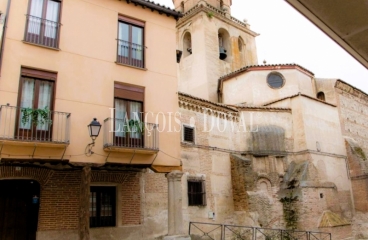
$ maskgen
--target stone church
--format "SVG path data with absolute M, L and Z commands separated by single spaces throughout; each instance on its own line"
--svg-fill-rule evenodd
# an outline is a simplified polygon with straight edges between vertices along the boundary
M 339 79 L 319 79 L 309 70 L 297 64 L 258 64 L 255 40 L 258 34 L 250 29 L 250 25 L 231 17 L 231 0 L 173 0 L 176 10 L 185 14 L 177 22 L 177 46 L 180 51 L 178 68 L 179 90 L 179 103 L 182 125 L 181 154 L 182 164 L 183 214 L 184 222 L 201 222 L 300 230 L 332 233 L 332 239 L 368 239 L 368 173 L 367 167 L 368 139 L 368 95 L 360 90 Z M 204 232 L 192 230 L 192 237 Z

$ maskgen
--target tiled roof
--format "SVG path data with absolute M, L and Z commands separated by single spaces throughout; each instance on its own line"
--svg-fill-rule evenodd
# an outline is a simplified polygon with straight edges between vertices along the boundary
M 276 69 L 274 70 L 281 69 L 298 68 L 314 76 L 314 73 L 303 67 L 297 64 L 293 63 L 289 64 L 272 64 L 258 65 L 254 65 L 246 66 L 224 76 L 220 77 L 220 81 L 230 78 L 236 75 L 246 71 L 249 70 L 256 69 L 258 68 L 259 70 Z
M 159 12 L 161 14 L 165 14 L 169 16 L 173 16 L 176 20 L 177 19 L 183 16 L 182 13 L 179 12 L 164 5 L 157 3 L 153 2 L 155 1 L 145 0 L 124 0 L 128 3 L 133 3 L 136 5 L 138 5 L 146 7 L 152 10 L 152 11 L 155 10 Z
M 263 106 L 267 106 L 284 100 L 286 99 L 293 98 L 298 96 L 302 96 L 319 102 L 335 107 L 337 106 L 335 105 L 321 100 L 299 92 L 299 93 L 282 98 L 271 101 L 263 104 Z
M 348 86 L 349 86 L 350 90 L 349 88 L 350 92 L 351 92 L 355 90 L 359 92 L 363 95 L 368 96 L 368 94 L 362 90 L 340 79 L 337 79 L 335 85 L 335 87 L 338 87 L 338 84 L 339 82 Z M 347 91 L 347 89 L 344 90 Z
M 241 110 L 245 109 L 258 110 L 268 110 L 273 111 L 271 110 L 284 111 L 291 111 L 291 108 L 277 107 L 258 106 L 242 105 L 244 106 L 237 106 L 237 109 Z
M 197 97 L 194 96 L 186 93 L 180 92 L 178 92 L 179 96 L 181 95 L 182 96 L 190 98 L 203 102 L 207 103 L 220 107 L 225 108 L 227 109 L 235 112 L 238 111 L 235 107 L 231 107 L 225 104 L 213 102 L 208 100 Z
M 236 112 L 240 110 L 246 109 L 257 110 L 276 110 L 287 111 L 291 111 L 291 109 L 289 108 L 276 107 L 258 106 L 242 105 L 244 104 L 236 105 L 232 105 L 220 103 L 213 102 L 208 100 L 193 96 L 192 95 L 181 92 L 178 92 L 179 96 L 183 96 L 186 97 L 202 102 L 208 103 L 213 105 L 216 106 L 228 109 L 229 110 Z

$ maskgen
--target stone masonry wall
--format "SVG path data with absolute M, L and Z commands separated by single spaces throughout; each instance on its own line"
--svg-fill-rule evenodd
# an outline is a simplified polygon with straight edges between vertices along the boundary
M 155 173 L 149 170 L 143 175 L 144 193 L 144 197 L 142 201 L 144 206 L 143 211 L 144 218 L 143 222 L 144 228 L 143 230 L 144 234 L 144 239 L 152 239 L 167 234 L 168 230 L 168 210 L 168 183 L 165 174 L 159 173 Z
M 338 101 L 339 111 L 343 135 L 354 139 L 367 157 L 368 155 L 368 96 L 360 91 L 342 82 L 338 81 L 335 88 L 338 96 Z M 368 161 L 364 161 L 366 162 L 361 162 L 362 172 L 364 174 L 368 173 Z

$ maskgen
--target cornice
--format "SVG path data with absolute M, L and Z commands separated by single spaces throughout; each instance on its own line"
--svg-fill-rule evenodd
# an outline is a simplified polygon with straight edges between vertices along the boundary
M 368 102 L 368 94 L 361 90 L 339 79 L 338 79 L 335 84 L 335 88 L 339 89 L 344 92 L 348 94 L 352 95 L 366 102 Z
M 295 69 L 311 77 L 315 74 L 300 65 L 293 63 L 289 64 L 276 64 L 258 65 L 254 65 L 246 66 L 235 71 L 225 75 L 219 78 L 219 81 L 224 81 L 239 75 L 243 73 L 243 72 L 252 71 L 266 71 L 264 70 L 273 71 L 282 70 Z
M 246 23 L 244 23 L 237 19 L 231 16 L 230 17 L 230 18 L 226 16 L 226 12 L 220 10 L 207 3 L 206 2 L 204 6 L 204 3 L 200 3 L 195 6 L 186 12 L 177 22 L 177 28 L 178 28 L 186 24 L 192 17 L 200 12 L 211 13 L 215 17 L 224 22 L 249 34 L 254 37 L 259 36 L 259 34 L 249 29 L 250 25 Z
M 213 116 L 232 121 L 238 121 L 239 117 L 239 112 L 237 109 L 229 107 L 228 106 L 212 102 L 202 99 L 183 93 L 178 92 L 179 100 L 179 107 L 185 109 L 197 112 L 204 113 L 210 116 Z
M 273 104 L 287 99 L 291 99 L 297 97 L 303 97 L 308 98 L 315 101 L 334 107 L 338 107 L 334 104 L 330 103 L 321 100 L 299 92 L 299 93 L 282 98 L 271 101 L 263 104 L 263 106 L 268 106 Z

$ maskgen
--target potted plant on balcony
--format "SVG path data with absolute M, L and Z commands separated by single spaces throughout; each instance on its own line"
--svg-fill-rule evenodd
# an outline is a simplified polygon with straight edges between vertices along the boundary
M 145 126 L 144 122 L 138 121 L 140 120 L 136 120 L 130 119 L 132 120 L 128 120 L 126 125 L 124 126 L 124 130 L 125 132 L 129 132 L 143 134 L 144 130 L 144 126 Z
M 43 109 L 40 109 L 24 108 L 21 109 L 22 116 L 21 121 L 23 125 L 24 125 L 31 120 L 31 123 L 37 126 L 40 125 L 48 124 L 51 125 L 52 123 L 51 117 L 50 114 L 51 111 L 49 110 L 47 106 Z

